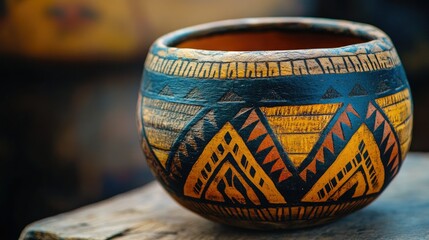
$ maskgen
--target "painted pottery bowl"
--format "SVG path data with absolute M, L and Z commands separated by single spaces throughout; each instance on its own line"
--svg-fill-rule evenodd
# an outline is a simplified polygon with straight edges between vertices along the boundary
M 137 115 L 142 147 L 150 167 L 164 187 L 177 202 L 204 217 L 221 223 L 248 228 L 263 229 L 289 229 L 307 227 L 329 222 L 364 207 L 377 198 L 398 172 L 410 145 L 412 125 L 412 103 L 409 86 L 398 55 L 389 37 L 379 29 L 369 25 L 338 20 L 306 18 L 263 18 L 221 21 L 183 29 L 163 36 L 154 43 L 147 57 L 138 103 Z

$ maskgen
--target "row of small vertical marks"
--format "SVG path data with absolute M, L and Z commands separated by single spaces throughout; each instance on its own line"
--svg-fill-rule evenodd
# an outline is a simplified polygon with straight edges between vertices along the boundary
M 307 220 L 328 218 L 337 215 L 345 215 L 368 204 L 374 200 L 374 197 L 367 197 L 369 198 L 359 199 L 354 201 L 316 206 L 300 206 L 257 208 L 249 208 L 231 207 L 205 203 L 194 203 L 184 202 L 185 205 L 192 205 L 192 208 L 196 208 L 200 212 L 205 215 L 245 220 L 281 222 L 284 221 Z
M 297 60 L 281 61 L 259 62 L 201 62 L 197 60 L 177 59 L 169 59 L 150 53 L 146 60 L 146 69 L 157 72 L 169 75 L 193 78 L 233 79 L 240 78 L 255 78 L 300 75 L 333 74 L 339 74 L 357 72 L 366 72 L 392 68 L 400 64 L 399 58 L 395 50 L 390 50 L 367 54 L 361 54 L 346 56 L 324 57 Z

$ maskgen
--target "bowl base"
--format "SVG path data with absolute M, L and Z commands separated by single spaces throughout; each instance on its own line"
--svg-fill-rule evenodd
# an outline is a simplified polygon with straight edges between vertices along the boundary
M 327 203 L 310 206 L 283 206 L 253 207 L 227 206 L 190 200 L 181 198 L 172 194 L 173 198 L 181 205 L 203 217 L 216 222 L 236 227 L 259 230 L 293 230 L 314 227 L 327 224 L 335 221 L 370 204 L 377 196 L 368 197 L 350 201 L 346 201 L 341 203 Z

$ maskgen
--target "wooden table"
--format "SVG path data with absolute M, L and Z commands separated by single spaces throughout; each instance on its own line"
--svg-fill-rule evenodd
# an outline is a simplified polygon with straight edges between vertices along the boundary
M 29 225 L 21 234 L 21 239 L 429 239 L 429 154 L 410 153 L 398 175 L 384 193 L 371 205 L 334 223 L 309 230 L 265 232 L 245 230 L 225 226 L 211 222 L 192 213 L 181 207 L 172 200 L 157 182 L 107 200 L 66 213 L 38 221 Z

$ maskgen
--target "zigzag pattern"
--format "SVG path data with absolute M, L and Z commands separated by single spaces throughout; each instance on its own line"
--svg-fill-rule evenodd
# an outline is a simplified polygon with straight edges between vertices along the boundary
M 246 141 L 246 145 L 256 145 L 257 149 L 254 156 L 258 159 L 263 159 L 261 163 L 262 167 L 267 168 L 267 166 L 271 166 L 269 173 L 274 175 L 278 174 L 277 182 L 280 183 L 292 177 L 292 173 L 288 169 L 280 155 L 280 154 L 273 140 L 272 136 L 268 133 L 267 129 L 261 121 L 256 109 L 249 109 L 244 113 L 240 112 L 237 117 L 240 115 L 248 114 L 245 120 L 240 129 L 239 133 L 243 136 Z
M 322 132 L 326 127 L 342 104 L 340 103 L 330 103 L 328 104 L 316 104 L 296 106 L 284 106 L 262 107 L 260 109 L 263 113 L 276 138 L 282 146 L 288 157 L 296 168 L 300 166 L 318 141 Z
M 157 176 L 160 177 L 163 181 L 165 183 L 169 186 L 170 182 L 160 162 L 156 160 L 155 156 L 152 153 L 148 143 L 145 136 L 143 134 L 142 136 L 141 147 L 146 157 L 147 163 L 148 161 L 148 166 L 155 172 L 159 175 Z
M 149 143 L 155 156 L 165 169 L 172 145 L 183 129 L 194 117 L 202 108 L 202 106 L 170 102 L 162 100 L 143 97 L 143 103 L 145 107 L 143 110 L 143 127 Z M 161 91 L 165 92 L 169 91 L 168 86 L 167 86 Z
M 375 106 L 371 103 L 369 103 L 368 110 L 366 118 L 368 120 L 374 124 L 368 125 L 373 128 L 371 130 L 376 133 L 375 136 L 381 136 L 376 139 L 377 143 L 379 146 L 382 155 L 382 159 L 389 159 L 387 166 L 389 168 L 389 172 L 392 174 L 392 178 L 398 172 L 400 160 L 399 147 L 398 141 L 396 139 L 392 129 L 387 120 L 383 116 L 379 110 L 377 110 Z
M 346 143 L 345 131 L 352 132 L 352 125 L 350 119 L 350 115 L 360 118 L 359 114 L 357 113 L 351 105 L 348 105 L 337 121 L 326 136 L 323 142 L 312 161 L 299 173 L 300 177 L 305 181 L 307 181 L 307 176 L 309 172 L 313 174 L 317 173 L 318 169 L 317 165 L 329 165 L 335 158 L 339 153 L 341 149 L 340 149 L 339 145 L 345 145 Z M 324 168 L 318 168 L 321 169 L 326 169 Z M 329 158 L 329 161 L 326 160 Z
M 182 178 L 182 163 L 191 153 L 195 153 L 196 149 L 202 149 L 204 146 L 204 142 L 207 140 L 204 133 L 209 132 L 217 132 L 219 129 L 215 117 L 214 110 L 208 112 L 205 116 L 196 123 L 194 125 L 187 133 L 181 142 L 177 150 L 172 158 L 172 163 L 170 169 L 170 177 L 177 180 Z
M 230 202 L 245 204 L 251 202 L 258 205 L 265 201 L 271 203 L 286 203 L 285 199 L 277 189 L 275 185 L 265 171 L 255 159 L 243 140 L 231 123 L 227 122 L 209 142 L 193 166 L 190 174 L 187 178 L 184 187 L 184 195 L 196 198 L 203 198 L 211 201 Z
M 404 159 L 407 152 L 410 146 L 411 141 L 412 125 L 412 106 L 410 93 L 407 88 L 393 95 L 392 95 L 376 99 L 375 101 L 381 108 L 384 113 L 389 120 L 392 126 L 398 137 L 399 142 L 401 151 L 401 158 Z M 399 79 L 396 80 L 400 81 Z

